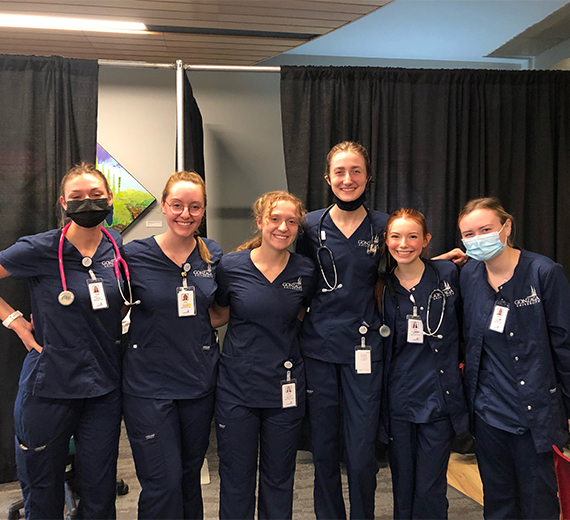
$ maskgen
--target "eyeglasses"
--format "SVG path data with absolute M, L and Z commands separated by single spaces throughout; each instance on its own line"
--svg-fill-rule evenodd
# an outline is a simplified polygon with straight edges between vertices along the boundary
M 171 204 L 165 201 L 166 204 L 170 207 L 170 211 L 175 215 L 179 215 L 183 213 L 184 209 L 187 208 L 190 215 L 195 216 L 199 216 L 204 209 L 204 207 L 197 204 L 191 204 L 187 206 L 177 202 Z

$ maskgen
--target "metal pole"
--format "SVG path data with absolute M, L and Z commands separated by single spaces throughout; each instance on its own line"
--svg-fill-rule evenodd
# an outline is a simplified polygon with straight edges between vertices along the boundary
M 220 65 L 183 65 L 184 70 L 203 71 L 223 71 L 246 72 L 280 72 L 281 67 L 277 66 L 242 66 Z M 162 68 L 177 69 L 177 65 L 179 60 L 175 63 L 154 63 L 138 61 L 104 60 L 98 60 L 98 63 L 103 66 L 131 67 L 148 68 Z
M 280 72 L 281 67 L 277 66 L 244 66 L 210 65 L 186 65 L 183 67 L 187 70 L 204 71 L 224 71 L 247 72 Z
M 184 95 L 183 97 L 184 89 L 184 76 L 185 72 L 182 60 L 176 60 L 176 111 L 177 143 L 177 151 L 176 170 L 181 172 L 184 168 Z
M 98 60 L 98 64 L 104 66 L 128 67 L 141 68 L 162 68 L 175 69 L 176 67 L 175 63 L 153 63 L 140 61 L 106 60 L 102 59 Z

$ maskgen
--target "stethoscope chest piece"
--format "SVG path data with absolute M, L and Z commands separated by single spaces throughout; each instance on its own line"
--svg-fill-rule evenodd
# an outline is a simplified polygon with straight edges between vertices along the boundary
M 68 290 L 63 290 L 65 291 L 60 292 L 58 296 L 58 300 L 61 305 L 64 306 L 68 306 L 72 304 L 75 298 L 73 293 L 72 292 Z
M 391 333 L 390 327 L 388 325 L 384 324 L 379 328 L 379 332 L 382 337 L 385 338 L 389 337 Z

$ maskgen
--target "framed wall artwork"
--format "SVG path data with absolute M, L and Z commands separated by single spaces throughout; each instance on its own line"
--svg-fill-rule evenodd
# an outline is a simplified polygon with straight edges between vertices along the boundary
M 147 210 L 152 206 L 155 201 L 155 197 L 138 182 L 133 175 L 129 172 L 121 165 L 98 143 L 97 145 L 96 166 L 103 173 L 107 179 L 113 195 L 113 208 L 111 213 L 106 220 L 106 226 L 114 229 L 122 233 L 138 218 Z

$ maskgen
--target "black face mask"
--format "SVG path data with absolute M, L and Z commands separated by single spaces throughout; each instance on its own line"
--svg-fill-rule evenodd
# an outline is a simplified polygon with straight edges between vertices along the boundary
M 66 215 L 72 219 L 77 224 L 82 227 L 88 228 L 92 228 L 100 224 L 110 212 L 110 209 L 107 198 L 101 198 L 99 199 L 95 199 L 73 200 L 67 201 L 67 206 Z
M 335 194 L 333 197 L 333 203 L 337 205 L 341 210 L 346 211 L 356 211 L 359 207 L 363 205 L 366 200 L 366 195 L 364 191 L 361 196 L 356 199 L 352 201 L 343 201 L 339 199 Z

